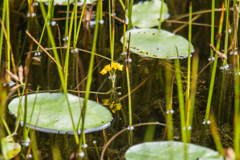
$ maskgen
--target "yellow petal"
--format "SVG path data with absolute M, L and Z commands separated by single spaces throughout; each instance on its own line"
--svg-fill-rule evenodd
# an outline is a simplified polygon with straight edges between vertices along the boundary
M 122 65 L 118 63 L 117 64 L 117 69 L 121 71 L 122 71 L 123 65 Z
M 112 109 L 112 112 L 115 113 L 116 112 L 116 108 Z
M 106 65 L 102 70 L 100 73 L 103 75 L 104 75 L 113 68 L 110 67 L 110 65 Z
M 100 73 L 103 75 L 105 75 L 107 72 L 104 68 Z
M 117 105 L 116 103 L 116 109 L 119 110 L 123 107 L 122 106 L 119 102 Z
M 114 104 L 113 106 L 113 102 L 110 106 L 110 108 L 113 108 Z
M 115 69 L 116 71 L 117 67 L 117 63 L 111 62 L 111 67 Z
M 103 68 L 107 71 L 109 71 L 113 68 L 109 66 L 111 65 L 107 65 Z

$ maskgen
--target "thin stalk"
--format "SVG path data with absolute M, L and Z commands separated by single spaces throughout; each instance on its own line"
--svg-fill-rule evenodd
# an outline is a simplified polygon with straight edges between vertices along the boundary
M 2 28 L 1 26 L 0 35 L 0 63 L 1 61 L 2 63 L 1 57 L 2 59 L 3 42 L 4 38 L 3 33 L 4 35 L 3 30 L 3 26 Z M 5 23 L 5 21 L 6 13 L 5 15 L 6 11 L 6 3 L 5 5 L 6 1 L 6 0 L 3 1 L 2 17 L 2 24 L 4 27 Z M 0 64 L 0 69 L 1 67 L 1 63 Z
M 173 108 L 172 110 L 172 81 L 173 83 L 174 79 L 172 79 L 172 73 L 171 64 L 166 63 L 165 68 L 166 87 L 165 88 L 166 102 L 166 106 L 168 113 L 166 118 L 167 120 L 167 125 L 171 127 L 172 129 L 173 127 L 173 119 L 172 114 L 173 116 L 172 112 Z M 164 129 L 167 129 L 167 139 L 169 140 L 173 140 L 173 131 L 171 129 L 167 128 Z M 171 62 L 172 61 L 168 62 L 171 63 Z
M 209 118 L 209 116 L 211 104 L 213 92 L 215 79 L 217 64 L 218 59 L 215 59 L 219 56 L 217 55 L 219 54 L 215 53 L 215 58 L 214 62 L 211 76 L 211 80 L 209 89 L 207 105 L 206 109 L 205 118 L 205 122 L 207 122 Z M 222 11 L 220 21 L 219 27 L 218 34 L 221 34 L 222 32 L 222 28 L 224 13 L 224 2 L 222 5 Z M 206 127 L 207 127 L 207 123 L 205 123 L 203 127 L 199 143 L 200 143 L 201 146 L 205 133 Z M 220 39 L 218 39 L 216 47 L 216 50 L 219 50 L 220 46 Z
M 211 43 L 214 47 L 214 27 L 215 13 L 215 0 L 212 0 L 212 5 L 211 20 Z M 210 49 L 210 57 L 213 57 L 213 51 L 214 50 Z
M 10 44 L 11 41 L 10 40 L 10 23 L 9 10 L 10 6 L 9 8 L 9 1 L 8 0 L 4 0 L 7 2 L 5 2 L 6 6 L 6 24 L 7 34 L 8 38 L 7 38 Z M 10 67 L 11 69 L 10 64 L 10 46 L 7 46 L 7 68 L 10 72 Z M 10 76 L 8 76 L 8 80 L 10 81 Z
M 69 1 L 71 0 L 68 0 L 67 9 L 66 17 L 65 30 L 65 37 L 69 36 L 68 35 L 68 24 L 69 12 L 69 8 L 70 4 Z
M 111 45 L 112 45 L 111 48 L 111 59 L 113 62 L 114 56 L 114 48 L 115 34 L 115 0 L 112 0 L 112 13 L 113 17 L 112 22 L 112 26 L 113 26 L 111 30 L 112 30 L 112 34 Z
M 86 3 L 87 0 L 84 0 L 84 3 L 81 14 L 79 21 L 77 30 L 75 40 L 74 38 L 73 48 L 76 48 L 77 41 L 78 39 L 78 35 L 79 35 L 82 22 L 83 16 L 85 11 Z
M 191 45 L 192 29 L 192 23 L 191 25 L 192 21 L 192 3 L 190 0 L 189 7 L 189 22 L 188 37 L 189 42 L 188 53 L 188 63 L 187 78 L 187 88 L 186 92 L 185 101 L 186 102 L 185 105 L 187 109 L 187 111 L 190 111 L 191 105 L 191 100 L 189 99 L 190 93 L 190 80 L 191 64 Z M 189 117 L 187 114 L 186 126 L 188 127 L 189 121 Z M 189 114 L 189 113 L 190 112 L 186 113 Z
M 48 19 L 50 19 L 50 12 L 54 4 L 53 0 L 50 4 L 50 6 L 48 8 L 47 20 L 45 20 L 41 35 L 39 41 L 38 40 L 39 43 L 37 47 L 36 51 L 38 51 L 41 44 L 44 33 L 46 26 L 49 22 Z
M 71 19 L 70 23 L 69 32 L 68 39 L 67 48 L 65 60 L 64 69 L 64 74 L 66 75 L 65 78 L 65 85 L 62 87 L 66 88 L 64 89 L 67 90 L 68 78 L 68 72 L 69 58 L 70 44 L 71 38 L 73 27 L 73 20 L 77 6 L 78 5 L 74 5 L 74 7 L 73 11 L 71 15 Z
M 109 7 L 109 31 L 110 45 L 111 59 L 112 63 L 113 61 L 113 52 L 112 45 L 113 47 L 112 42 L 113 44 L 112 39 L 112 29 L 111 14 L 111 0 L 109 0 L 108 9 Z
M 95 149 L 97 153 L 98 160 L 100 160 L 100 156 L 99 153 L 97 146 L 96 141 L 92 142 L 94 143 Z
M 132 143 L 132 128 L 131 130 L 132 124 L 132 114 L 131 99 L 131 94 L 130 81 L 129 66 L 129 61 L 128 61 L 130 58 L 130 52 L 129 48 L 130 44 L 130 40 L 131 32 L 129 35 L 129 41 L 128 46 L 129 44 L 128 48 L 127 59 L 125 59 L 126 63 L 126 74 L 127 80 L 128 96 L 128 102 L 129 114 L 129 118 L 130 134 L 130 146 Z
M 91 54 L 90 62 L 89 66 L 87 82 L 86 87 L 86 91 L 85 98 L 82 111 L 81 113 L 82 117 L 82 121 L 81 132 L 82 133 L 80 139 L 80 146 L 81 146 L 84 139 L 84 130 L 85 116 L 87 109 L 87 102 L 89 98 L 89 94 L 92 80 L 92 74 L 94 62 L 94 54 Z M 98 33 L 99 21 L 99 17 L 101 6 L 101 0 L 98 0 L 97 4 L 96 19 L 96 25 L 95 25 L 93 41 L 92 48 L 92 52 L 95 52 L 96 48 Z M 81 151 L 81 147 L 79 147 L 80 149 L 80 153 Z
M 180 114 L 181 126 L 182 140 L 185 144 L 187 141 L 186 133 L 185 118 L 184 113 L 185 115 L 184 108 L 184 99 L 182 85 L 181 74 L 180 67 L 180 63 L 178 58 L 176 59 L 175 59 L 176 75 L 178 90 L 178 96 L 179 102 Z M 176 47 L 177 53 L 178 51 Z
M 135 0 L 127 0 L 128 15 L 128 22 L 129 20 L 127 28 L 129 30 L 133 27 L 132 20 L 132 8 L 134 1 Z
M 239 53 L 235 56 L 233 56 L 234 74 L 234 78 L 235 90 L 234 88 L 235 95 L 234 99 L 235 103 L 234 102 L 235 107 L 234 118 L 234 149 L 236 157 L 236 159 L 239 159 L 240 157 L 240 128 L 239 124 L 240 118 L 240 91 L 239 68 Z M 235 42 L 234 43 L 234 47 L 232 47 L 233 51 L 234 52 L 235 52 L 238 40 L 237 37 L 238 32 L 239 16 L 238 10 L 237 6 L 233 6 L 235 7 L 234 16 L 234 38 Z M 240 7 L 240 2 L 239 5 Z
M 188 142 L 191 142 L 191 130 L 193 125 L 192 124 L 193 119 L 193 115 L 195 108 L 195 100 L 197 84 L 198 72 L 198 64 L 199 60 L 198 53 L 195 53 L 193 57 L 192 70 L 191 88 L 191 90 L 189 98 L 187 102 L 189 103 L 190 101 L 190 107 L 189 112 L 187 116 L 187 120 L 186 125 L 188 129 L 187 132 L 187 136 Z
M 223 154 L 223 146 L 222 148 L 220 137 L 218 133 L 218 129 L 217 125 L 215 121 L 214 115 L 211 114 L 209 118 L 211 122 L 210 125 L 210 127 L 212 134 L 215 144 L 216 148 L 220 154 Z
M 162 12 L 163 8 L 164 0 L 161 1 L 160 15 L 159 22 L 158 29 L 161 29 L 161 25 L 162 19 L 161 21 L 162 17 L 162 14 L 163 10 Z

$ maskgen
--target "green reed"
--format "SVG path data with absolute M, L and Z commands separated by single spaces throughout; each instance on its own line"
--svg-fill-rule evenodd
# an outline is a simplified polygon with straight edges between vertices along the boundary
M 225 0 L 225 9 L 226 13 L 225 16 L 226 14 L 225 29 L 225 33 L 224 50 L 224 54 L 227 56 L 228 49 L 229 33 L 229 4 L 230 1 L 229 0 Z M 221 80 L 221 85 L 219 98 L 218 113 L 217 121 L 220 122 L 220 121 L 222 106 L 224 100 L 223 96 L 223 92 L 224 92 L 226 88 L 224 84 L 227 82 L 225 82 L 226 76 L 226 70 L 224 67 L 223 70 Z M 225 66 L 227 63 L 227 59 L 224 59 L 223 64 L 222 62 L 222 66 Z
M 68 108 L 71 119 L 74 132 L 75 140 L 77 144 L 79 143 L 79 139 L 75 128 L 74 121 L 72 115 L 72 113 L 68 98 L 67 93 L 67 88 L 64 87 L 66 82 L 65 82 L 62 70 L 60 66 L 58 64 L 57 66 L 58 71 L 62 86 L 63 86 L 63 90 L 65 95 L 68 106 Z M 56 62 L 59 64 L 61 64 L 60 61 L 57 50 L 54 48 L 56 47 L 54 38 L 52 32 L 52 31 L 49 25 L 47 25 L 47 30 L 50 42 L 53 48 L 53 51 Z M 48 18 L 50 13 L 48 11 L 48 15 L 47 17 L 46 13 L 43 3 L 40 3 L 40 7 L 43 15 L 44 20 L 46 21 L 50 20 Z
M 87 108 L 87 102 L 89 98 L 89 94 L 92 81 L 92 74 L 93 70 L 94 60 L 95 55 L 93 54 L 91 54 L 90 63 L 89 62 L 88 76 L 86 86 L 86 90 L 84 102 L 82 110 L 82 121 L 81 132 L 80 143 L 80 147 L 79 148 L 81 153 L 81 148 L 84 137 L 84 130 L 85 116 Z M 96 49 L 97 40 L 98 36 L 99 22 L 101 10 L 101 4 L 102 6 L 101 0 L 98 0 L 97 4 L 96 17 L 96 23 L 94 31 L 93 40 L 92 49 L 92 53 L 95 53 Z
M 3 27 L 1 27 L 0 32 L 0 62 L 3 60 L 1 60 L 2 56 L 2 52 L 3 48 L 2 50 L 3 46 L 3 42 L 4 38 Z M 6 11 L 6 0 L 3 1 L 2 17 L 2 24 L 4 27 L 5 23 Z M 1 66 L 1 62 L 0 64 L 0 68 Z
M 206 110 L 205 117 L 205 122 L 207 122 L 209 118 L 209 116 L 211 104 L 213 93 L 214 85 L 215 81 L 215 77 L 216 73 L 217 65 L 218 60 L 216 59 L 218 56 L 217 52 L 216 54 L 215 52 L 215 58 L 216 60 L 214 62 L 211 75 L 210 87 L 209 88 L 208 98 Z M 223 10 L 221 14 L 221 16 L 219 26 L 218 34 L 221 34 L 222 32 L 222 28 L 224 13 L 224 5 L 222 8 Z M 199 143 L 202 144 L 203 139 L 205 134 L 206 126 L 207 128 L 207 123 L 205 123 L 203 127 Z M 220 46 L 220 39 L 217 40 L 216 50 L 219 50 Z
M 182 87 L 181 72 L 180 67 L 180 63 L 178 58 L 175 59 L 176 76 L 177 81 L 178 95 L 179 104 L 180 114 L 181 128 L 182 140 L 185 144 L 187 142 L 186 129 L 185 117 L 184 106 L 184 97 L 183 92 L 184 94 Z M 176 47 L 177 53 L 178 51 Z
M 81 14 L 78 25 L 77 30 L 74 41 L 73 46 L 73 48 L 76 48 L 78 38 L 80 31 L 81 26 L 84 13 L 86 6 L 86 4 L 87 0 L 84 0 L 84 2 Z M 75 18 L 77 18 L 76 16 Z
M 127 0 L 128 15 L 128 23 L 127 30 L 129 30 L 133 27 L 132 20 L 132 8 L 134 1 L 135 0 Z
M 235 87 L 234 91 L 235 93 L 235 99 L 234 97 L 235 102 L 234 107 L 235 105 L 234 120 L 234 143 L 234 149 L 236 157 L 236 159 L 239 159 L 240 157 L 240 128 L 239 124 L 240 118 L 240 108 L 239 110 L 240 104 L 240 88 L 239 71 L 239 54 L 238 52 L 237 56 L 233 56 L 234 75 L 234 79 Z M 237 6 L 238 5 L 234 6 L 234 40 L 235 40 L 234 44 L 235 44 L 233 49 L 232 47 L 233 53 L 237 50 L 236 49 L 238 39 L 237 37 L 238 33 L 239 17 L 238 8 L 237 10 Z M 240 3 L 239 2 L 238 7 L 240 7 Z M 235 0 L 234 1 L 235 3 L 233 4 L 236 4 Z
M 218 130 L 217 125 L 215 121 L 214 115 L 212 113 L 209 117 L 210 122 L 211 120 L 210 126 L 210 130 L 211 128 L 212 133 L 216 148 L 220 154 L 223 154 L 223 148 L 221 143 L 219 133 L 218 135 Z
M 165 76 L 166 88 L 165 86 L 166 107 L 168 112 L 166 122 L 167 120 L 166 124 L 170 127 L 167 128 L 167 136 L 168 134 L 167 139 L 169 140 L 173 140 L 173 130 L 169 128 L 173 128 L 173 119 L 172 115 L 173 115 L 171 111 L 173 110 L 172 107 L 172 84 L 173 82 L 172 77 L 172 73 L 171 64 L 166 63 L 165 68 Z
M 197 85 L 198 71 L 199 57 L 198 52 L 197 50 L 197 54 L 196 52 L 193 57 L 192 68 L 191 86 L 190 91 L 190 95 L 188 101 L 185 103 L 188 103 L 187 119 L 186 126 L 189 127 L 187 131 L 187 141 L 190 142 L 191 142 L 191 135 L 192 129 L 191 129 L 193 125 L 193 114 L 195 111 L 195 101 Z
M 108 3 L 108 7 L 109 13 L 108 11 L 109 17 L 109 31 L 110 45 L 111 60 L 112 62 L 113 60 L 113 56 L 114 58 L 113 51 L 113 47 L 112 49 L 113 45 L 111 44 L 115 42 L 112 42 L 112 26 L 111 13 L 112 15 L 111 10 L 111 0 L 109 0 Z
M 211 20 L 211 40 L 210 40 L 212 45 L 214 45 L 214 28 L 215 14 L 215 0 L 212 0 L 212 5 Z M 210 58 L 214 57 L 213 56 L 213 51 L 214 50 L 210 49 Z
M 189 20 L 188 24 L 189 22 L 188 29 L 188 39 L 189 43 L 188 52 L 188 60 L 187 77 L 187 88 L 185 98 L 185 106 L 186 110 L 185 110 L 187 118 L 186 121 L 186 126 L 189 127 L 189 126 L 191 127 L 189 123 L 190 119 L 189 120 L 190 116 L 189 113 L 190 113 L 192 108 L 191 108 L 190 91 L 190 80 L 191 64 L 191 46 L 192 30 L 192 3 L 190 0 L 189 7 Z M 188 138 L 190 141 L 190 134 Z
M 6 23 L 7 37 L 8 35 L 7 39 L 10 43 L 10 22 L 9 11 L 10 13 L 9 8 L 10 10 L 9 3 L 9 2 L 10 1 L 6 0 L 5 5 L 6 3 Z M 11 69 L 10 64 L 10 55 L 11 57 L 10 53 L 11 55 L 10 50 L 10 46 L 7 46 L 7 61 L 8 59 L 7 64 L 7 68 L 10 72 L 10 67 Z M 9 79 L 10 81 L 10 76 Z
M 71 15 L 70 25 L 69 28 L 68 35 L 67 48 L 65 58 L 64 70 L 65 78 L 65 86 L 62 86 L 66 89 L 67 89 L 68 79 L 68 73 L 69 63 L 69 59 L 70 45 L 71 39 L 73 28 L 73 22 L 75 13 L 77 10 L 77 5 L 74 5 L 73 11 Z
M 158 29 L 161 29 L 161 22 L 163 9 L 164 0 L 161 1 L 160 15 L 159 22 Z

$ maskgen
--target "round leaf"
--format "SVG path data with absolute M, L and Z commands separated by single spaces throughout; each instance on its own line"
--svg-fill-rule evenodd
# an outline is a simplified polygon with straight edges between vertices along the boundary
M 68 0 L 54 0 L 54 3 L 57 3 L 59 5 L 67 5 L 68 4 Z M 86 0 L 86 4 L 91 4 L 96 2 L 98 0 Z M 80 2 L 83 2 L 81 3 L 77 2 L 79 3 L 76 5 L 80 5 L 80 6 L 84 4 L 84 0 L 80 0 Z M 39 2 L 48 2 L 48 0 L 36 0 Z M 69 4 L 73 3 L 75 1 L 73 0 L 69 0 Z
M 36 94 L 31 94 L 27 96 L 27 121 L 33 129 L 36 124 L 36 130 L 48 132 L 59 133 L 64 133 L 69 132 L 67 133 L 73 134 L 72 123 L 68 108 L 67 102 L 64 93 L 40 93 Z M 84 127 L 86 133 L 92 132 L 94 131 L 101 130 L 110 126 L 110 122 L 112 118 L 110 111 L 103 106 L 94 101 L 88 100 L 87 104 L 87 108 Z M 68 97 L 74 121 L 75 127 L 77 127 L 78 121 L 81 114 L 81 109 L 83 106 L 84 99 L 70 94 L 68 94 Z M 24 102 L 25 96 L 22 97 L 18 97 L 13 99 L 10 103 L 8 107 L 12 114 L 17 115 L 20 102 L 20 98 L 22 98 L 21 103 L 22 112 L 20 113 L 24 113 Z M 33 110 L 33 114 L 30 123 L 30 119 L 32 110 Z M 37 96 L 35 105 L 34 106 L 35 97 Z M 23 114 L 21 114 L 21 120 L 23 120 Z M 81 128 L 81 120 L 78 127 Z
M 165 160 L 169 159 L 174 160 L 185 160 L 185 156 L 184 143 L 180 142 L 167 141 L 163 142 L 148 142 L 136 145 L 129 148 L 125 154 L 125 156 L 126 160 Z M 213 150 L 207 148 L 192 144 L 187 144 L 187 159 L 191 160 L 195 160 L 199 158 L 199 160 L 223 160 L 223 157 L 219 155 L 219 153 Z
M 184 38 L 180 36 L 164 30 L 152 29 L 132 29 L 127 31 L 126 31 L 125 35 L 126 35 L 125 43 L 126 47 L 128 46 L 129 38 L 129 33 L 131 33 L 130 44 L 130 50 L 133 52 L 143 56 L 155 58 L 175 58 L 179 56 L 184 58 L 188 56 L 188 54 L 189 42 Z M 191 52 L 193 49 L 192 43 L 190 47 Z M 123 44 L 123 38 L 122 36 L 121 41 Z
M 153 0 L 151 1 L 147 1 L 133 5 L 132 10 L 132 21 L 133 25 L 138 27 L 141 28 L 150 28 L 155 26 L 159 24 L 159 22 L 161 6 L 162 1 L 158 0 Z M 167 3 L 163 3 L 163 9 L 162 14 L 161 21 L 163 21 L 168 18 L 169 14 L 168 13 L 168 8 L 166 4 Z
M 67 5 L 68 4 L 68 0 L 54 0 L 54 3 L 57 3 L 59 5 Z M 39 2 L 47 2 L 50 0 L 36 0 Z M 75 1 L 73 0 L 69 0 L 69 4 L 73 3 Z

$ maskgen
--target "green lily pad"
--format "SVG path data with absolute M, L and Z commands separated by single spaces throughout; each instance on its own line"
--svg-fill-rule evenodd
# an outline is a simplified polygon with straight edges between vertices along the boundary
M 36 94 L 31 94 L 27 96 L 27 121 L 30 125 L 34 129 L 46 132 L 59 133 L 68 133 L 73 134 L 72 123 L 70 116 L 66 99 L 64 93 L 39 93 L 38 92 L 36 102 L 33 106 Z M 103 106 L 89 99 L 87 103 L 87 108 L 85 120 L 85 124 L 84 128 L 86 133 L 104 129 L 110 126 L 110 122 L 112 118 L 110 111 Z M 70 94 L 68 94 L 68 97 L 71 108 L 72 114 L 74 121 L 75 127 L 77 127 L 78 121 L 81 114 L 81 108 L 83 105 L 84 99 Z M 10 112 L 16 116 L 18 112 L 19 103 L 19 97 L 12 100 L 9 104 L 8 109 L 9 107 Z M 22 96 L 22 114 L 24 112 L 24 102 L 25 96 Z M 33 108 L 34 107 L 33 115 L 30 123 L 31 114 Z M 81 120 L 78 127 L 81 128 Z M 23 114 L 20 119 L 23 120 Z M 80 133 L 80 131 L 77 132 Z
M 96 0 L 86 0 L 86 4 L 93 4 L 94 3 L 98 1 Z M 80 0 L 80 3 L 81 1 L 83 5 L 84 1 L 85 0 Z
M 164 30 L 152 29 L 132 29 L 127 31 L 126 31 L 125 35 L 126 35 L 125 43 L 126 47 L 128 47 L 129 37 L 129 33 L 131 33 L 130 44 L 130 50 L 134 53 L 136 53 L 143 56 L 154 58 L 163 58 L 161 59 L 170 58 L 175 58 L 178 56 L 183 58 L 188 57 L 188 53 L 189 43 L 185 38 L 180 36 Z M 191 43 L 191 45 L 190 50 L 193 51 L 193 47 Z M 123 44 L 123 38 L 122 36 L 121 41 Z M 177 46 L 177 51 L 176 49 Z M 178 49 L 178 54 L 177 52 Z
M 54 3 L 57 3 L 59 5 L 67 5 L 68 4 L 68 0 L 54 0 Z M 98 0 L 86 0 L 86 4 L 91 4 L 97 1 Z M 79 1 L 83 3 L 81 3 L 77 2 L 80 3 L 76 5 L 83 5 L 84 4 L 84 0 L 81 0 Z M 48 0 L 36 0 L 39 2 L 48 2 Z M 69 0 L 69 4 L 73 3 L 75 0 Z
M 150 28 L 155 26 L 159 24 L 159 22 L 161 6 L 162 1 L 160 0 L 153 0 L 151 1 L 147 1 L 133 5 L 132 10 L 132 21 L 133 25 L 138 27 L 141 28 Z M 163 3 L 163 7 L 161 21 L 163 21 L 168 18 L 169 14 L 168 13 L 168 8 L 166 3 Z
M 185 160 L 184 153 L 185 153 L 184 148 L 184 143 L 180 142 L 168 141 L 164 141 L 160 142 L 147 142 L 130 147 L 125 154 L 125 156 L 126 160 L 169 160 L 167 159 L 176 160 Z M 187 146 L 187 159 L 190 160 L 197 160 L 195 159 L 204 160 L 223 160 L 223 156 L 219 155 L 220 154 L 216 151 L 204 147 L 192 144 L 186 144 Z
M 68 0 L 54 0 L 54 3 L 57 3 L 59 5 L 67 5 L 68 4 Z M 39 2 L 47 2 L 50 0 L 36 0 Z M 75 1 L 73 0 L 69 0 L 69 4 L 73 3 Z

